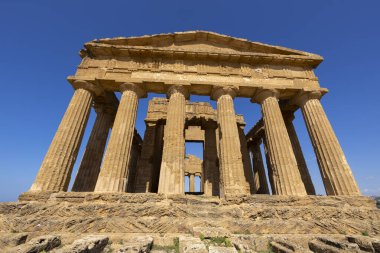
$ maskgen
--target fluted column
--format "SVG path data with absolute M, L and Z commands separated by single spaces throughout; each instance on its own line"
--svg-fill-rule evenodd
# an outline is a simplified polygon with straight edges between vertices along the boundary
M 147 192 L 151 192 L 152 188 L 152 181 L 154 166 L 153 162 L 154 158 L 155 152 L 157 152 L 155 145 L 156 123 L 146 123 L 146 128 L 144 136 L 141 154 L 137 164 L 137 171 L 135 188 L 135 192 L 140 193 Z
M 257 93 L 253 99 L 255 101 L 261 104 L 261 107 L 264 121 L 264 125 L 271 165 L 273 172 L 273 178 L 275 191 L 279 195 L 306 195 L 306 191 L 299 173 L 296 160 L 283 118 L 281 112 L 277 98 L 278 94 L 275 90 L 262 90 Z
M 95 189 L 95 192 L 125 192 L 126 190 L 128 179 L 128 172 L 129 164 L 131 161 L 131 148 L 134 134 L 135 124 L 139 98 L 145 96 L 146 94 L 138 85 L 126 83 L 119 86 L 122 93 L 121 98 L 113 126 L 102 166 Z
M 184 194 L 184 168 L 185 146 L 185 139 L 184 135 L 185 121 L 186 114 L 185 113 L 186 100 L 188 97 L 188 93 L 185 87 L 181 86 L 173 86 L 168 90 L 169 103 L 168 101 L 166 124 L 164 131 L 164 143 L 159 182 L 158 193 L 175 194 Z
M 217 155 L 216 132 L 216 128 L 217 128 L 216 124 L 206 123 L 204 127 L 205 135 L 204 147 L 203 160 L 203 168 L 202 179 L 204 187 L 203 189 L 204 195 L 209 196 L 219 196 L 219 171 L 217 165 Z
M 254 181 L 256 185 L 256 194 L 270 194 L 267 182 L 265 170 L 260 147 L 260 141 L 254 141 L 252 142 L 251 142 L 249 147 L 252 155 L 253 165 L 254 177 Z
M 302 150 L 296 131 L 293 124 L 294 116 L 293 112 L 283 112 L 283 115 L 285 123 L 289 136 L 293 149 L 297 163 L 298 168 L 303 182 L 308 195 L 315 195 L 315 189 L 310 176 L 309 172 Z
M 102 91 L 92 84 L 82 81 L 76 81 L 73 85 L 76 89 L 72 98 L 49 148 L 30 191 L 67 191 L 70 180 L 72 170 L 78 153 L 90 112 L 93 96 L 100 94 Z
M 195 175 L 193 174 L 189 174 L 189 192 L 194 192 L 195 190 L 195 181 L 194 179 Z
M 247 190 L 252 194 L 254 193 L 254 177 L 252 169 L 252 166 L 248 151 L 246 138 L 244 132 L 244 126 L 239 126 L 238 129 L 241 146 L 242 162 L 243 160 L 244 173 L 243 173 L 246 183 Z
M 354 178 L 352 172 L 337 138 L 323 108 L 319 100 L 321 96 L 321 92 L 303 92 L 295 101 L 301 108 L 304 119 L 314 148 L 317 158 L 327 195 L 360 195 L 360 191 Z
M 270 160 L 269 150 L 266 137 L 264 134 L 263 139 L 263 143 L 265 156 L 266 166 L 267 164 L 268 178 L 270 183 L 270 187 L 271 189 L 272 195 L 278 195 L 278 193 L 276 191 L 274 180 L 274 175 L 272 167 Z
M 237 90 L 233 87 L 214 87 L 211 98 L 217 101 L 217 118 L 219 129 L 219 150 L 220 158 L 219 156 L 221 177 L 220 181 L 221 185 L 220 193 L 222 197 L 226 195 L 243 194 L 248 194 L 249 192 L 246 186 L 246 182 L 244 176 L 244 170 L 242 158 L 240 142 L 234 107 L 233 100 L 236 95 Z
M 115 116 L 115 110 L 110 106 L 102 104 L 95 104 L 95 110 L 97 113 L 96 119 L 91 132 L 83 157 L 74 182 L 72 189 L 72 191 L 77 192 L 90 192 L 94 191 L 95 187 L 99 174 L 103 156 L 109 131 L 112 126 Z

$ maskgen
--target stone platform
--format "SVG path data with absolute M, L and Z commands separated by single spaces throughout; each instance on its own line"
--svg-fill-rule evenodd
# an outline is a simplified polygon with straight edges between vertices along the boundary
M 106 237 L 108 244 L 103 241 L 96 241 L 113 249 L 127 245 L 139 236 L 147 236 L 153 238 L 155 247 L 162 248 L 169 252 L 173 252 L 173 240 L 180 238 L 180 245 L 206 245 L 209 252 L 217 250 L 212 244 L 224 237 L 225 243 L 242 252 L 259 252 L 267 249 L 269 244 L 272 249 L 287 247 L 303 247 L 306 251 L 274 251 L 278 252 L 308 252 L 308 247 L 324 247 L 332 243 L 323 240 L 333 240 L 340 247 L 351 247 L 347 235 L 353 235 L 363 241 L 367 238 L 377 243 L 380 238 L 380 210 L 376 208 L 375 201 L 367 197 L 310 196 L 304 197 L 259 195 L 232 196 L 223 198 L 187 195 L 141 194 L 121 193 L 86 193 L 61 192 L 40 194 L 26 193 L 21 195 L 18 202 L 0 203 L 0 238 L 9 245 L 27 236 L 32 244 L 42 236 L 48 241 L 56 242 L 55 235 L 66 249 L 81 243 Z M 25 239 L 23 244 L 17 247 L 30 247 Z M 24 252 L 12 250 L 8 252 Z
M 113 193 L 84 193 L 62 192 L 47 194 L 36 194 L 26 193 L 20 196 L 20 202 L 0 203 L 0 232 L 32 232 L 36 231 L 97 233 L 101 232 L 114 233 L 191 233 L 194 227 L 222 227 L 234 234 L 358 234 L 367 233 L 375 236 L 380 234 L 380 211 L 376 207 L 374 200 L 367 197 L 310 196 L 304 197 L 260 195 L 238 196 L 228 197 L 224 199 L 215 197 L 180 195 Z

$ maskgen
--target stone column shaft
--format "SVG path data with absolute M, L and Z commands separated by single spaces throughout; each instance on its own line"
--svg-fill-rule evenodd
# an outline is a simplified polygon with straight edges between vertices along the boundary
M 269 150 L 267 142 L 265 135 L 263 138 L 264 150 L 266 162 L 268 174 L 269 181 L 270 183 L 272 195 L 278 195 L 277 190 L 275 187 L 273 171 L 271 163 L 270 158 Z
M 256 189 L 256 194 L 270 194 L 269 190 L 264 167 L 264 163 L 263 163 L 261 151 L 260 146 L 260 142 L 256 141 L 250 144 L 250 150 L 252 154 L 253 165 L 253 169 L 255 177 Z
M 83 88 L 77 88 L 65 113 L 49 148 L 35 180 L 29 191 L 67 191 L 70 180 L 71 174 L 80 146 L 88 119 L 90 112 L 93 96 L 91 92 Z
M 195 190 L 195 183 L 194 176 L 195 178 L 194 174 L 189 174 L 189 192 L 194 192 Z
M 91 132 L 81 163 L 72 188 L 72 191 L 77 192 L 90 192 L 94 191 L 100 170 L 100 168 L 110 128 L 111 128 L 113 123 L 114 117 L 114 112 L 109 111 L 105 108 L 99 108 L 97 112 L 97 116 Z
M 137 110 L 139 97 L 143 97 L 144 93 L 137 85 L 129 84 L 124 84 L 121 86 L 122 94 L 115 120 L 107 148 L 102 166 L 95 189 L 95 192 L 125 192 L 126 190 L 128 179 L 128 170 L 131 157 L 131 150 L 134 133 Z
M 216 132 L 216 126 L 214 127 L 210 126 L 206 126 L 205 129 L 204 153 L 203 156 L 203 167 L 202 180 L 204 184 L 204 195 L 209 196 L 219 196 L 219 171 L 217 165 L 217 155 Z
M 293 149 L 297 163 L 298 168 L 303 182 L 308 195 L 315 195 L 315 189 L 310 176 L 309 172 L 302 150 L 297 134 L 292 121 L 293 121 L 294 117 L 293 113 L 290 114 L 292 115 L 284 115 L 285 124 L 288 132 L 289 136 Z
M 186 92 L 183 87 L 173 86 L 169 91 L 169 99 L 167 111 L 166 125 L 164 132 L 164 143 L 159 182 L 158 193 L 175 194 L 184 194 L 184 168 L 185 146 L 184 127 L 185 129 L 185 118 Z
M 137 168 L 136 183 L 135 188 L 135 192 L 140 193 L 147 192 L 151 192 L 152 184 L 152 179 L 154 166 L 153 161 L 155 152 L 158 152 L 158 150 L 155 150 L 155 142 L 156 124 L 147 123 L 143 141 L 142 149 L 140 157 L 138 161 Z
M 243 175 L 245 179 L 246 183 L 247 191 L 249 191 L 252 195 L 254 192 L 254 177 L 252 169 L 252 166 L 248 151 L 246 137 L 245 139 L 244 129 L 243 127 L 239 127 L 238 129 L 241 146 L 242 162 L 243 160 L 244 171 Z
M 336 136 L 330 123 L 319 100 L 320 96 L 320 93 L 307 93 L 299 100 L 301 100 L 300 104 L 305 122 L 315 151 L 326 191 L 327 195 L 360 195 L 359 189 L 348 164 L 345 156 Z
M 281 112 L 277 98 L 277 94 L 275 91 L 263 90 L 254 98 L 259 101 L 261 105 L 264 122 L 265 133 L 268 147 L 270 161 L 273 172 L 274 187 L 278 195 L 306 195 L 306 191 L 301 178 L 288 134 Z
M 236 95 L 236 91 L 232 88 L 228 87 L 219 87 L 213 90 L 212 98 L 217 101 L 217 119 L 219 127 L 219 144 L 221 180 L 221 191 L 220 193 L 222 197 L 226 195 L 245 194 L 249 193 L 246 186 L 246 182 L 244 176 L 244 170 L 242 158 L 240 142 L 233 101 L 233 97 Z

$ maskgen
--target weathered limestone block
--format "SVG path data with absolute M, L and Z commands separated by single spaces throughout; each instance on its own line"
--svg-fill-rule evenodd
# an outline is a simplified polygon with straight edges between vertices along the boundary
M 94 191 L 100 170 L 101 165 L 104 152 L 109 131 L 112 126 L 115 117 L 115 113 L 112 107 L 103 104 L 99 104 L 94 106 L 97 114 L 86 148 L 71 191 L 84 192 L 90 192 Z
M 26 243 L 19 246 L 15 248 L 15 250 L 10 252 L 25 253 L 31 253 L 47 251 L 51 250 L 61 245 L 61 240 L 59 236 L 51 235 L 47 235 L 43 236 L 40 236 L 32 239 Z
M 348 252 L 346 253 L 353 252 L 351 253 L 361 252 L 358 250 L 360 250 L 358 245 L 343 241 L 325 237 L 320 237 L 310 240 L 309 242 L 309 249 L 316 253 L 333 253 Z
M 89 235 L 74 241 L 72 244 L 61 249 L 56 251 L 56 253 L 101 253 L 108 243 L 110 239 L 106 236 L 100 235 Z
M 140 236 L 132 238 L 121 247 L 117 250 L 117 253 L 149 253 L 152 247 L 153 243 L 153 238 L 150 236 Z
M 256 101 L 261 104 L 262 111 L 264 122 L 266 139 L 268 147 L 270 161 L 273 172 L 273 183 L 272 187 L 278 195 L 306 195 L 306 191 L 299 172 L 293 150 L 280 109 L 277 98 L 278 92 L 274 90 L 262 90 L 257 93 L 252 101 Z
M 362 236 L 348 236 L 346 237 L 348 241 L 348 242 L 357 244 L 359 246 L 360 250 L 367 252 L 375 252 L 375 249 L 373 248 L 372 241 L 374 241 L 370 239 L 370 238 Z
M 169 101 L 166 124 L 164 132 L 164 143 L 159 183 L 158 193 L 175 194 L 180 194 L 184 193 L 184 167 L 185 145 L 184 131 L 185 125 L 185 104 L 188 97 L 188 92 L 184 86 L 172 86 L 168 92 Z
M 217 119 L 219 127 L 219 151 L 220 171 L 221 175 L 220 180 L 220 194 L 222 197 L 226 195 L 247 194 L 249 193 L 246 186 L 242 156 L 240 149 L 241 148 L 233 101 L 233 99 L 236 95 L 236 89 L 232 87 L 214 87 L 212 94 L 212 99 L 217 101 Z
M 289 136 L 293 149 L 294 154 L 296 159 L 298 168 L 303 182 L 308 195 L 315 195 L 315 189 L 310 176 L 309 171 L 307 166 L 297 134 L 293 124 L 294 114 L 290 112 L 286 112 L 284 113 L 283 114 L 284 120 Z
M 293 102 L 300 106 L 317 158 L 327 195 L 360 195 L 360 192 L 351 170 L 341 147 L 329 121 L 319 100 L 321 96 L 321 92 L 305 92 L 293 101 Z
M 0 249 L 7 247 L 13 247 L 17 246 L 26 242 L 28 235 L 25 233 L 20 233 L 20 234 L 2 235 L 0 237 Z
M 137 112 L 139 98 L 147 95 L 138 85 L 126 83 L 120 86 L 122 94 L 111 134 L 101 169 L 95 189 L 95 192 L 122 192 L 126 191 L 128 179 L 128 170 L 131 157 L 131 150 L 134 133 L 136 116 Z
M 233 247 L 229 247 L 213 246 L 209 246 L 209 253 L 238 253 L 238 251 Z
M 256 190 L 255 194 L 269 194 L 269 190 L 264 167 L 264 163 L 263 163 L 261 151 L 260 146 L 260 142 L 258 141 L 253 141 L 250 145 L 250 150 L 252 154 L 253 165 L 254 177 L 255 186 Z
M 207 250 L 205 244 L 198 238 L 192 237 L 188 237 L 183 236 L 179 237 L 179 252 L 182 253 L 207 253 Z
M 59 126 L 33 184 L 30 189 L 30 191 L 67 191 L 70 180 L 71 173 L 77 156 L 82 139 L 89 115 L 94 94 L 98 94 L 101 92 L 93 85 L 86 82 L 75 82 L 76 89 L 74 94 Z

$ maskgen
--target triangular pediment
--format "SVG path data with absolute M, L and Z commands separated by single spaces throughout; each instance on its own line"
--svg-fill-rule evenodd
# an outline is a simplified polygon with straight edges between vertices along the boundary
M 177 51 L 187 51 L 229 54 L 264 54 L 290 56 L 298 56 L 316 59 L 323 59 L 319 55 L 279 46 L 275 46 L 256 42 L 249 41 L 245 39 L 236 38 L 212 32 L 202 31 L 188 31 L 169 34 L 165 34 L 149 35 L 137 37 L 124 37 L 110 38 L 95 40 L 90 43 L 94 43 L 119 47 L 125 47 L 161 49 L 165 49 Z

